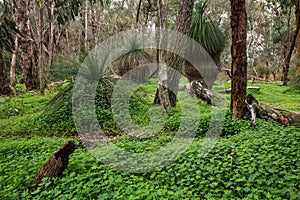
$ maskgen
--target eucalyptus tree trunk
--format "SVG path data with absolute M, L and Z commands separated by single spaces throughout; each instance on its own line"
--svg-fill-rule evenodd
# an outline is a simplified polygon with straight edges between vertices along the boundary
M 11 62 L 10 71 L 10 85 L 11 87 L 15 87 L 16 83 L 16 68 L 17 60 L 18 52 L 19 44 L 18 40 L 19 42 L 19 38 L 17 35 L 15 38 L 15 49 L 13 53 Z
M 262 19 L 263 15 L 262 17 L 264 7 L 263 5 L 265 4 L 261 3 L 260 3 L 258 15 L 256 18 L 255 22 L 257 23 L 257 27 L 256 34 L 257 32 L 256 36 L 254 36 L 254 33 L 252 37 L 255 37 L 253 45 L 254 44 L 252 57 L 251 62 L 251 66 L 255 76 L 258 77 L 259 77 L 259 75 L 254 65 L 255 63 L 255 58 L 257 53 L 257 49 L 259 44 L 259 40 L 260 32 L 262 28 L 261 26 L 262 24 Z
M 295 74 L 298 78 L 300 75 L 300 34 L 299 30 L 297 36 L 296 40 L 297 50 L 296 66 L 296 74 Z M 296 22 L 298 25 L 300 22 L 300 14 L 298 13 L 297 12 L 300 12 L 298 11 L 300 10 L 296 11 Z
M 6 71 L 6 67 L 3 57 L 3 51 L 4 50 L 0 49 L 0 95 L 5 95 L 9 93 L 9 88 L 7 82 Z
M 43 0 L 40 0 L 39 11 L 39 58 L 38 62 L 39 70 L 39 87 L 41 95 L 45 96 L 45 69 L 44 65 L 43 46 L 43 29 L 44 31 L 43 24 L 43 17 L 44 19 L 43 11 L 44 13 L 43 4 Z
M 85 50 L 88 50 L 88 10 L 89 12 L 88 8 L 89 10 L 88 4 L 88 0 L 86 0 L 85 3 L 85 19 L 84 17 L 85 21 L 84 25 L 85 25 L 84 31 L 85 29 L 84 34 L 84 44 Z
M 194 4 L 194 0 L 181 0 L 180 3 L 179 10 L 177 15 L 175 31 L 183 34 L 187 34 L 190 28 L 191 23 Z M 168 81 L 168 91 L 170 103 L 172 107 L 176 106 L 178 87 L 180 79 L 180 74 L 168 71 L 167 77 Z M 167 64 L 167 66 L 172 67 L 176 71 L 180 73 L 182 72 L 182 67 L 184 60 L 179 56 L 172 53 L 168 53 L 166 60 Z M 185 49 L 184 49 L 186 42 L 183 37 L 182 39 L 175 40 L 173 45 L 172 43 L 172 48 L 177 49 L 178 49 L 184 53 Z M 159 103 L 163 104 L 165 103 L 161 102 Z M 169 89 L 172 88 L 172 91 Z
M 167 25 L 165 10 L 165 5 L 164 0 L 159 0 L 157 1 L 158 7 L 158 17 L 156 25 L 157 49 L 156 56 L 156 60 L 158 68 L 158 76 L 159 80 L 158 85 L 158 89 L 154 100 L 154 104 L 161 104 L 162 107 L 169 113 L 171 113 L 171 103 L 169 97 L 168 88 L 167 71 L 165 65 L 164 67 L 165 62 L 166 52 L 161 48 L 167 41 L 165 37 L 167 37 L 165 35 L 161 35 L 161 30 L 159 29 L 166 29 Z
M 22 71 L 22 78 L 21 82 L 25 84 L 27 90 L 29 91 L 33 89 L 37 89 L 38 87 L 38 79 L 36 69 L 36 51 L 37 53 L 35 42 L 32 35 L 32 26 L 30 17 L 31 13 L 32 2 L 28 0 L 19 0 L 15 9 L 16 22 L 18 27 L 18 28 L 23 35 L 23 36 L 19 38 L 19 54 L 21 59 Z
M 181 0 L 180 2 L 180 6 L 177 17 L 175 31 L 186 35 L 189 31 L 192 19 L 192 15 L 194 6 L 194 0 Z M 170 87 L 173 88 L 173 92 L 169 90 L 169 96 L 172 107 L 176 105 L 178 88 L 179 83 L 181 75 L 177 74 L 173 74 L 167 78 L 170 78 L 169 83 Z M 173 67 L 177 72 L 181 73 L 182 71 L 182 67 L 184 63 L 184 61 L 181 57 L 174 54 L 169 54 L 168 59 L 167 57 L 168 66 Z M 187 41 L 183 40 L 177 40 L 179 41 L 175 41 L 174 48 L 181 48 L 182 53 L 184 53 L 185 49 L 182 49 L 185 45 Z
M 46 77 L 48 77 L 48 74 L 53 62 L 54 46 L 55 45 L 54 42 L 54 30 L 55 26 L 54 19 L 54 14 L 55 2 L 53 1 L 54 2 L 50 2 L 50 8 L 51 6 L 49 15 L 50 25 L 50 42 L 49 47 L 50 45 L 49 52 L 49 56 L 48 67 L 46 71 Z
M 232 76 L 232 80 L 231 84 L 232 89 L 231 96 L 231 110 L 233 118 L 241 119 L 244 115 L 247 108 L 247 106 L 245 102 L 246 98 L 247 78 L 247 45 L 246 41 L 247 31 L 247 16 L 245 4 L 245 0 L 231 0 L 231 17 L 232 39 L 232 48 L 231 46 L 232 64 L 231 68 Z
M 288 77 L 290 66 L 290 62 L 292 55 L 294 49 L 296 44 L 297 36 L 299 32 L 300 26 L 300 22 L 298 19 L 297 21 L 297 16 L 299 17 L 300 15 L 299 0 L 297 0 L 295 1 L 295 5 L 296 23 L 296 29 L 292 40 L 290 44 L 289 50 L 285 57 L 284 62 L 283 73 L 282 82 L 283 80 L 283 85 L 286 86 L 288 85 L 289 78 Z

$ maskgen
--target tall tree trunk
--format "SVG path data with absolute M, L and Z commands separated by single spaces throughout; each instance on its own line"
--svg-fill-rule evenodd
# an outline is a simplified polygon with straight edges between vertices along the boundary
M 85 50 L 88 50 L 88 10 L 89 12 L 88 7 L 88 0 L 86 0 L 85 5 L 85 25 L 84 40 L 84 44 Z
M 255 76 L 258 77 L 259 77 L 259 75 L 254 65 L 255 65 L 255 59 L 257 51 L 258 46 L 259 44 L 259 40 L 261 28 L 262 16 L 261 16 L 263 12 L 264 6 L 263 2 L 262 4 L 261 2 L 260 7 L 257 18 L 259 19 L 256 19 L 255 23 L 257 23 L 257 28 L 256 32 L 257 34 L 255 36 L 256 37 L 253 43 L 254 43 L 253 52 L 251 62 L 251 66 Z M 254 33 L 253 36 L 254 37 Z
M 37 58 L 36 57 L 36 48 L 35 43 L 33 40 L 31 30 L 32 27 L 30 17 L 31 5 L 31 1 L 19 0 L 21 1 L 17 1 L 17 7 L 15 11 L 17 18 L 16 22 L 17 22 L 19 30 L 23 33 L 23 37 L 19 38 L 19 54 L 21 59 L 22 67 L 22 78 L 21 82 L 25 84 L 27 90 L 29 91 L 33 89 L 37 89 L 38 87 L 38 83 L 37 85 L 38 80 L 37 75 L 35 68 L 36 68 L 35 62 Z
M 7 84 L 6 69 L 6 65 L 3 58 L 3 51 L 4 50 L 0 49 L 0 95 L 5 95 L 9 93 L 9 89 Z
M 180 0 L 180 4 L 178 13 L 177 15 L 175 31 L 186 35 L 188 32 L 190 28 L 191 23 L 194 4 L 194 0 Z M 171 72 L 168 69 L 168 85 L 169 101 L 170 99 L 171 106 L 176 106 L 176 102 L 177 98 L 176 97 L 178 90 L 179 81 L 181 76 L 177 73 Z M 179 56 L 172 53 L 167 54 L 167 66 L 171 67 L 181 74 L 182 71 L 182 67 L 184 60 Z M 172 48 L 176 49 L 180 49 L 184 54 L 185 49 L 182 48 L 185 47 L 186 42 L 183 38 L 176 41 L 175 40 Z M 172 91 L 169 89 L 172 88 Z
M 157 44 L 157 55 L 156 60 L 158 67 L 158 79 L 159 77 L 158 88 L 157 93 L 154 102 L 156 104 L 161 104 L 164 109 L 169 113 L 171 113 L 171 103 L 169 97 L 168 88 L 167 90 L 168 85 L 167 72 L 166 68 L 162 65 L 165 64 L 165 51 L 160 49 L 162 45 L 166 45 L 165 42 L 167 41 L 166 38 L 161 38 L 167 36 L 162 35 L 160 30 L 161 28 L 165 29 L 167 26 L 167 24 L 165 12 L 165 5 L 164 0 L 159 0 L 157 1 L 158 7 L 158 17 L 156 30 Z
M 44 12 L 43 5 L 43 0 L 40 1 L 39 10 L 39 58 L 38 62 L 39 70 L 39 86 L 41 95 L 45 96 L 45 73 L 43 59 L 43 23 L 43 10 Z
M 10 85 L 11 87 L 15 87 L 16 83 L 16 66 L 17 62 L 18 50 L 19 46 L 18 42 L 19 38 L 17 35 L 15 38 L 15 49 L 13 53 L 11 62 L 10 71 Z
M 49 56 L 48 67 L 46 71 L 46 77 L 48 77 L 49 71 L 51 67 L 53 62 L 54 46 L 54 30 L 55 26 L 54 21 L 54 13 L 55 3 L 54 1 L 50 3 L 51 8 L 50 11 L 49 17 L 50 23 L 50 43 Z
M 245 102 L 246 98 L 247 78 L 247 48 L 246 44 L 247 28 L 247 16 L 245 4 L 245 0 L 231 0 L 231 17 L 232 39 L 232 48 L 231 46 L 232 64 L 231 68 L 232 76 L 232 81 L 231 85 L 232 89 L 231 96 L 231 109 L 233 118 L 241 119 L 245 112 L 247 107 Z
M 300 75 L 300 31 L 298 31 L 296 42 L 297 46 L 297 53 L 296 68 L 296 76 L 299 77 Z M 300 14 L 296 12 L 296 23 L 299 24 L 300 22 Z M 299 13 L 299 10 L 298 11 Z
M 282 82 L 283 80 L 283 85 L 286 86 L 288 85 L 289 78 L 288 77 L 290 65 L 290 61 L 292 56 L 293 51 L 295 47 L 296 42 L 298 33 L 299 33 L 300 25 L 300 21 L 296 19 L 299 18 L 300 15 L 299 0 L 297 0 L 295 1 L 295 5 L 296 23 L 296 29 L 292 40 L 290 46 L 289 51 L 284 60 L 283 75 Z

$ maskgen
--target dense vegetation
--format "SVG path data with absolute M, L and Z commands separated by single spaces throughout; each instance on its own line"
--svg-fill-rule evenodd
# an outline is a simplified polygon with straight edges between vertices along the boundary
M 118 1 L 104 0 L 59 0 L 45 1 L 15 0 L 0 2 L 0 199 L 296 199 L 300 199 L 300 127 L 296 128 L 292 122 L 300 120 L 299 108 L 300 82 L 300 0 L 294 1 L 271 0 L 259 1 L 233 0 L 229 1 L 189 0 L 144 1 L 130 0 Z M 149 63 L 153 63 L 145 72 L 128 75 L 138 82 L 149 80 L 130 93 L 132 85 L 125 81 L 118 85 L 130 86 L 115 91 L 119 78 L 134 68 Z M 203 46 L 219 69 L 214 70 L 211 63 L 206 63 L 208 59 L 198 55 L 199 48 L 195 44 L 186 49 L 186 38 L 176 37 L 170 30 L 166 35 L 161 28 L 168 28 L 189 36 Z M 49 158 L 56 168 L 54 175 L 34 183 L 33 178 Z M 89 129 L 98 126 L 97 120 L 106 136 L 105 147 L 114 145 L 120 148 L 116 151 L 92 148 L 98 145 L 93 142 L 101 131 Z M 256 107 L 257 117 L 264 115 L 273 116 L 273 122 L 256 119 L 256 124 L 249 120 L 247 110 L 251 111 L 251 105 Z M 98 153 L 123 164 L 117 169 L 105 164 L 95 157 Z M 154 63 L 167 65 L 184 74 L 186 78 L 177 78 L 160 66 L 155 70 Z M 247 93 L 253 95 L 259 103 L 277 109 L 271 114 L 246 97 Z M 190 95 L 183 87 L 192 87 L 198 97 L 203 94 L 209 97 L 205 99 L 211 106 Z M 73 141 L 67 152 L 53 153 L 70 139 L 74 141 L 76 148 L 73 154 Z M 181 132 L 191 134 L 196 126 L 195 136 L 184 152 L 177 154 L 191 137 L 187 135 L 177 137 Z M 175 94 L 165 89 L 174 83 L 168 83 L 170 79 L 179 84 L 179 92 Z M 131 157 L 128 153 L 143 155 L 150 152 L 155 155 L 144 160 Z M 216 103 L 210 96 L 210 89 L 225 99 Z M 166 160 L 163 148 L 169 145 L 172 154 Z M 201 73 L 194 69 L 194 63 L 210 67 L 201 68 Z M 282 116 L 280 109 L 289 110 L 291 115 Z M 247 90 L 246 85 L 260 87 L 260 90 Z M 78 124 L 89 127 L 81 134 Z M 162 108 L 167 111 L 163 117 L 157 117 Z M 151 48 L 146 45 L 148 38 L 153 39 Z M 216 144 L 206 136 L 218 138 Z M 96 46 L 100 47 L 99 52 L 90 52 Z M 223 92 L 223 88 L 230 89 L 231 95 Z M 96 111 L 87 109 L 85 105 L 91 105 Z M 134 125 L 123 128 L 122 125 L 127 125 L 132 121 Z M 141 32 L 132 28 L 147 28 Z M 183 111 L 187 108 L 191 110 L 188 114 Z M 133 127 L 141 128 L 138 133 Z M 295 47 L 298 55 L 293 55 Z M 98 75 L 105 73 L 99 80 Z M 92 87 L 98 81 L 97 88 Z M 124 30 L 131 30 L 124 35 Z M 280 121 L 283 126 L 274 121 Z M 123 114 L 128 113 L 127 119 Z
M 147 199 L 212 198 L 235 199 L 239 198 L 252 199 L 298 199 L 300 190 L 300 164 L 299 160 L 300 152 L 299 148 L 300 136 L 300 130 L 295 128 L 285 128 L 276 124 L 259 121 L 258 130 L 254 131 L 244 128 L 238 134 L 227 139 L 221 139 L 210 153 L 204 157 L 200 157 L 199 150 L 202 143 L 202 139 L 196 139 L 187 151 L 173 164 L 157 171 L 151 173 L 137 174 L 121 173 L 99 162 L 83 147 L 78 148 L 71 156 L 68 169 L 63 173 L 62 177 L 51 180 L 45 179 L 39 189 L 34 192 L 30 192 L 30 182 L 45 160 L 67 139 L 61 138 L 42 138 L 36 137 L 29 139 L 25 138 L 17 140 L 2 139 L 0 147 L 1 157 L 1 176 L 0 195 L 6 199 L 15 199 L 19 197 L 30 198 L 83 199 Z M 125 136 L 115 139 L 114 143 L 129 150 L 138 151 L 156 149 L 158 144 L 163 145 L 171 139 L 172 135 L 168 134 L 140 142 L 129 138 Z
M 300 129 L 292 127 L 284 127 L 274 123 L 258 120 L 258 124 L 255 130 L 251 130 L 250 121 L 232 120 L 229 113 L 224 125 L 221 139 L 212 150 L 205 157 L 201 157 L 199 150 L 210 123 L 210 108 L 199 101 L 199 106 L 202 113 L 196 138 L 188 150 L 170 165 L 151 173 L 133 174 L 118 171 L 103 164 L 93 157 L 79 141 L 77 150 L 71 155 L 69 165 L 61 177 L 50 179 L 45 179 L 36 191 L 31 191 L 33 177 L 52 153 L 71 137 L 76 140 L 76 132 L 72 119 L 70 93 L 65 92 L 71 89 L 69 84 L 56 89 L 60 91 L 53 101 L 48 102 L 57 92 L 53 93 L 49 92 L 46 97 L 41 97 L 32 93 L 20 93 L 18 97 L 3 99 L 0 109 L 6 112 L 1 112 L 0 132 L 3 137 L 0 141 L 1 163 L 0 185 L 1 197 L 7 199 L 23 198 L 28 199 L 52 198 L 61 199 L 176 199 L 184 198 L 195 199 L 203 198 L 214 199 L 298 199 L 300 192 L 300 151 L 299 147 L 300 139 Z M 100 105 L 97 110 L 99 122 L 108 133 L 114 135 L 113 143 L 124 149 L 134 152 L 154 151 L 171 141 L 179 125 L 180 115 L 180 108 L 175 109 L 173 116 L 169 117 L 163 130 L 155 137 L 146 138 L 139 140 L 127 135 L 123 135 L 114 125 L 113 119 L 108 104 L 103 96 L 103 88 L 110 88 L 100 84 L 97 98 Z M 253 85 L 262 87 L 260 91 L 250 91 L 264 104 L 286 109 L 299 110 L 297 96 L 300 92 L 296 89 L 283 87 L 276 83 L 254 83 Z M 147 113 L 152 103 L 152 99 L 156 86 L 153 79 L 137 91 L 131 100 L 131 113 L 136 124 L 145 125 L 149 117 Z M 65 103 L 55 104 L 55 99 Z M 187 95 L 181 91 L 179 95 Z M 229 88 L 229 83 L 224 86 Z M 286 103 L 287 98 L 291 100 Z

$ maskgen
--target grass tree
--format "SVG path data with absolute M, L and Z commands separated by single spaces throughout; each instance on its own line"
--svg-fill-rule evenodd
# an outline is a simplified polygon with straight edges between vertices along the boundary
M 122 54 L 114 64 L 112 68 L 113 72 L 119 76 L 123 76 L 124 75 L 131 70 L 139 66 L 145 64 L 150 63 L 152 62 L 152 58 L 150 54 L 144 49 L 142 43 L 138 41 L 135 38 L 131 37 L 133 38 L 129 38 Z M 142 71 L 146 73 L 141 74 L 140 73 L 141 77 L 132 77 L 136 73 L 130 73 L 129 77 L 127 78 L 132 78 L 144 80 L 147 80 L 150 73 L 147 68 L 146 72 L 145 70 Z
M 211 20 L 209 16 L 205 12 L 207 5 L 208 0 L 202 3 L 201 2 L 197 4 L 193 17 L 189 34 L 190 37 L 202 45 L 202 47 L 206 50 L 213 60 L 217 66 L 219 71 L 221 69 L 221 65 L 220 58 L 222 52 L 225 47 L 226 42 L 226 38 L 224 34 L 216 21 Z M 196 70 L 194 68 L 191 64 L 185 62 L 184 71 L 185 75 L 186 75 L 190 82 L 195 80 L 199 80 L 203 79 L 200 73 Z M 215 80 L 212 80 L 212 83 L 206 84 L 211 86 Z M 196 56 L 198 55 L 193 55 Z

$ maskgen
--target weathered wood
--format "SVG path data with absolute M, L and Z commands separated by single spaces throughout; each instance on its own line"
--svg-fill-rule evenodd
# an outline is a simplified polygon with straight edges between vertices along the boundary
M 295 126 L 300 127 L 300 113 L 298 112 L 296 112 L 272 108 L 266 106 L 260 105 L 256 99 L 251 95 L 247 95 L 247 103 L 255 107 L 255 112 L 257 116 L 257 118 L 259 118 L 267 120 L 271 120 L 276 121 L 285 126 Z
M 296 112 L 267 107 L 259 104 L 259 103 L 253 96 L 249 94 L 246 100 L 247 109 L 244 115 L 244 118 L 251 119 L 252 123 L 252 127 L 254 130 L 256 123 L 256 118 L 259 118 L 267 120 L 272 120 L 280 123 L 285 126 L 295 126 L 300 127 L 300 113 Z M 196 96 L 197 98 L 201 99 L 210 105 L 215 105 L 216 102 L 222 103 L 226 103 L 226 100 L 219 96 L 218 94 L 211 91 L 203 84 L 199 81 L 192 81 L 190 86 L 186 85 L 184 86 L 184 90 L 192 96 Z
M 256 114 L 255 109 L 258 103 L 256 100 L 255 100 L 251 101 L 252 100 L 252 99 L 248 99 L 249 96 L 250 98 L 249 94 L 246 99 L 247 108 L 250 112 L 251 116 L 251 125 L 253 130 L 255 129 L 256 125 Z M 248 101 L 248 100 L 251 102 L 250 104 Z
M 216 102 L 226 103 L 226 100 L 221 97 L 207 88 L 206 84 L 201 82 L 202 81 L 192 81 L 191 83 L 191 87 L 198 98 L 202 99 L 203 101 L 207 102 L 207 104 L 211 105 L 215 105 L 215 101 Z
M 53 154 L 43 166 L 35 177 L 33 181 L 36 185 L 37 184 L 41 183 L 42 179 L 46 177 L 52 178 L 61 175 L 62 171 L 67 168 L 68 163 L 69 159 L 69 155 L 73 153 L 75 151 L 76 147 L 74 141 L 68 141 L 58 150 Z

